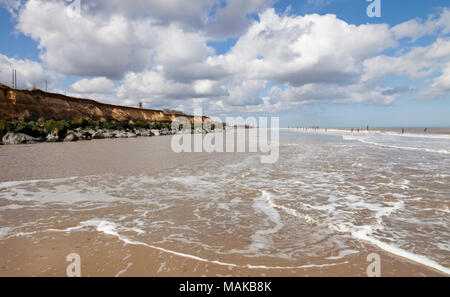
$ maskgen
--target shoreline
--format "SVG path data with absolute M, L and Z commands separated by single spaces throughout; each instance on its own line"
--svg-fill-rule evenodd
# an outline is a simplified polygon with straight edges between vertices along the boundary
M 332 128 L 328 127 L 304 128 L 291 127 L 289 128 L 280 128 L 280 130 L 290 131 L 294 132 L 311 133 L 344 133 L 351 133 L 355 135 L 360 134 L 374 134 L 378 133 L 384 135 L 403 136 L 431 138 L 437 138 L 450 139 L 450 127 L 428 128 L 425 133 L 424 128 L 400 128 L 396 127 L 392 128 L 379 128 L 373 127 L 368 130 L 365 128 Z M 402 129 L 404 130 L 402 134 Z

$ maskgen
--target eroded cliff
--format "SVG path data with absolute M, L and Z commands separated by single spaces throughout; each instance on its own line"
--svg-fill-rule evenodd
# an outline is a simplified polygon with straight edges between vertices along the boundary
M 78 120 L 82 118 L 95 121 L 99 120 L 120 122 L 127 121 L 166 122 L 170 122 L 178 115 L 174 114 L 167 114 L 160 110 L 142 109 L 101 103 L 90 99 L 83 99 L 66 96 L 60 94 L 50 93 L 39 90 L 16 90 L 0 83 L 0 119 L 9 120 L 35 121 L 41 118 L 59 120 Z M 186 116 L 191 122 L 195 121 L 193 116 Z M 208 118 L 203 117 L 203 121 Z

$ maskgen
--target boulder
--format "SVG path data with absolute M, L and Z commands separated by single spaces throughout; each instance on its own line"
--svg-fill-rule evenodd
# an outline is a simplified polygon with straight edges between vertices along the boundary
M 115 136 L 114 132 L 104 132 L 103 134 L 104 138 L 114 138 L 114 134 Z
M 9 132 L 2 138 L 2 142 L 5 144 L 19 144 L 34 143 L 39 142 L 42 140 L 39 138 L 35 138 L 25 134 L 19 133 L 15 133 Z
M 172 131 L 167 129 L 164 129 L 160 131 L 160 135 L 164 135 L 164 136 L 168 135 L 172 135 L 176 134 L 174 132 L 176 131 Z
M 64 142 L 73 142 L 78 140 L 78 136 L 74 133 L 71 133 L 69 134 L 65 137 Z
M 95 132 L 92 134 L 92 139 L 104 139 L 105 137 L 103 133 L 99 131 Z
M 127 133 L 128 132 L 122 131 L 117 131 L 117 133 L 115 133 L 115 137 L 118 138 L 128 138 Z
M 138 136 L 134 133 L 132 132 L 126 132 L 126 136 L 129 138 L 134 138 Z
M 151 132 L 153 135 L 154 136 L 160 136 L 161 134 L 159 130 L 153 129 L 152 128 Z
M 146 137 L 150 136 L 154 136 L 154 134 L 149 130 L 142 130 L 141 133 L 142 131 L 141 135 L 144 136 L 148 136 Z
M 88 132 L 84 131 L 78 131 L 80 132 L 76 132 L 76 134 L 75 134 L 79 139 L 84 140 L 90 140 L 92 139 L 92 135 Z
M 58 142 L 60 140 L 58 135 L 52 134 L 48 134 L 46 138 L 46 142 Z

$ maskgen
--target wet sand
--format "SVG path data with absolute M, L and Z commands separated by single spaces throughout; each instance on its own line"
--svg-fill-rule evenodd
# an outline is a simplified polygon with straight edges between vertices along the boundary
M 0 217 L 5 222 L 0 228 L 19 226 L 24 220 L 20 214 L 28 219 L 36 215 L 36 222 L 45 221 L 46 225 L 54 228 L 34 228 L 32 221 L 18 233 L 11 232 L 0 238 L 0 276 L 66 276 L 66 255 L 77 252 L 81 257 L 81 276 L 366 276 L 366 268 L 370 263 L 365 259 L 369 253 L 376 253 L 381 256 L 381 276 L 446 276 L 444 273 L 402 257 L 396 256 L 364 241 L 344 239 L 350 247 L 359 252 L 331 261 L 320 256 L 308 256 L 285 259 L 264 254 L 258 257 L 244 256 L 238 253 L 218 254 L 208 248 L 202 250 L 189 244 L 182 244 L 165 239 L 153 244 L 151 238 L 145 243 L 128 244 L 112 232 L 99 232 L 91 228 L 80 230 L 63 231 L 78 226 L 76 222 L 112 214 L 125 215 L 133 211 L 133 206 L 121 203 L 105 209 L 87 208 L 85 216 L 71 220 L 72 209 L 61 208 L 60 204 L 44 203 L 37 210 L 15 209 L 9 203 L 0 203 L 5 208 Z M 0 146 L 0 163 L 3 169 L 0 173 L 0 182 L 52 179 L 96 175 L 115 175 L 122 176 L 158 173 L 174 170 L 181 166 L 194 167 L 220 157 L 226 163 L 236 156 L 211 154 L 177 154 L 170 151 L 170 137 L 154 137 L 149 138 L 106 140 L 87 142 L 7 146 Z M 252 233 L 236 230 L 234 240 L 222 243 L 228 250 L 251 244 L 251 240 L 242 240 L 251 237 Z M 176 216 L 188 216 L 196 211 L 188 205 L 184 209 L 173 211 Z M 330 249 L 324 244 L 325 254 L 336 255 L 335 251 Z M 31 205 L 29 201 L 20 201 L 21 206 Z M 30 193 L 39 190 L 31 185 L 29 189 Z M 77 215 L 84 210 L 80 205 Z M 279 234 L 289 234 L 288 229 Z M 164 228 L 158 231 L 165 234 Z M 245 195 L 259 194 L 250 192 Z M 184 256 L 176 253 L 187 253 Z
M 45 234 L 35 234 L 32 238 L 18 237 L 0 241 L 0 276 L 66 276 L 66 269 L 70 263 L 65 260 L 69 253 L 79 253 L 81 260 L 81 276 L 153 276 L 160 277 L 164 276 L 205 277 L 219 276 L 228 277 L 249 277 L 310 276 L 367 277 L 366 270 L 360 268 L 370 264 L 366 259 L 364 253 L 349 257 L 334 266 L 324 267 L 312 267 L 283 269 L 249 268 L 233 267 L 199 261 L 143 246 L 127 245 L 111 236 L 94 232 L 89 234 L 79 233 L 71 233 L 49 232 Z M 378 253 L 381 258 L 381 276 L 386 277 L 401 277 L 446 276 L 440 272 L 392 255 L 366 244 L 367 250 Z M 278 266 L 278 262 L 274 260 L 272 263 L 265 261 L 265 265 Z M 308 266 L 308 263 L 298 262 L 297 266 Z

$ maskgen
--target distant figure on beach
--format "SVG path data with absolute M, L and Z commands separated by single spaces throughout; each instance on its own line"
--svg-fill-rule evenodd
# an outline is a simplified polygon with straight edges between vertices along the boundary
M 428 128 L 425 128 L 424 130 L 425 134 L 428 130 Z
M 405 130 L 406 129 L 402 128 L 402 134 L 404 134 Z
M 355 131 L 353 130 L 355 129 L 351 128 L 351 132 Z
M 367 125 L 367 131 L 369 131 L 369 125 Z

